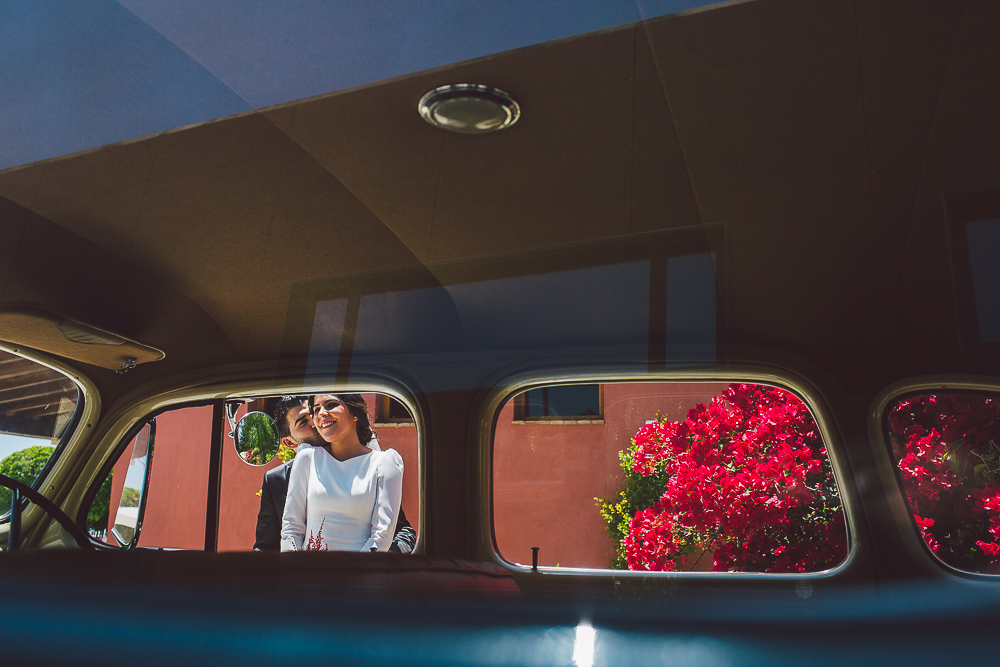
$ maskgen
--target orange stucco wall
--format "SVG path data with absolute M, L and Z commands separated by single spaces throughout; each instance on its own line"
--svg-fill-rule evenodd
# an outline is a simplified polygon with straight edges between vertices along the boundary
M 212 419 L 212 407 L 185 407 L 157 416 L 153 450 L 153 459 L 142 527 L 138 546 L 195 549 L 204 549 L 207 500 L 209 449 Z M 113 527 L 135 441 L 133 440 L 120 456 L 113 469 L 108 531 Z M 106 542 L 114 543 L 109 534 Z
M 277 458 L 269 464 L 260 467 L 247 464 L 237 453 L 233 440 L 229 437 L 230 427 L 225 422 L 223 439 L 222 476 L 220 491 L 220 507 L 218 545 L 218 551 L 246 551 L 252 549 L 255 541 L 256 519 L 260 504 L 260 499 L 257 493 L 260 489 L 265 472 L 282 464 L 281 460 Z M 247 412 L 246 406 L 237 414 L 238 418 Z M 251 405 L 249 409 L 253 410 L 256 406 Z
M 208 474 L 212 420 L 212 406 L 185 408 L 164 413 L 157 417 L 154 450 L 144 517 L 138 545 L 142 546 L 190 549 L 203 549 L 205 544 L 204 532 L 207 502 Z
M 539 546 L 539 564 L 549 566 L 604 568 L 612 560 L 614 549 L 598 511 L 594 497 L 611 497 L 619 491 L 623 478 L 617 452 L 631 445 L 631 439 L 641 426 L 658 413 L 672 420 L 683 419 L 691 408 L 710 399 L 728 386 L 724 383 L 631 383 L 604 386 L 604 420 L 596 423 L 563 424 L 548 422 L 514 422 L 513 400 L 504 407 L 498 420 L 494 441 L 493 502 L 495 540 L 500 554 L 510 561 L 525 564 L 531 564 L 531 547 Z
M 382 449 L 395 449 L 403 459 L 404 465 L 402 508 L 408 520 L 415 530 L 419 527 L 420 512 L 419 493 L 419 461 L 417 447 L 417 435 L 415 426 L 375 425 L 376 434 Z

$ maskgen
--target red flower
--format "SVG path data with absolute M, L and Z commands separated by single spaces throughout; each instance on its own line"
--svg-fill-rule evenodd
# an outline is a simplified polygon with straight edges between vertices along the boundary
M 667 478 L 664 494 L 654 506 L 636 513 L 623 544 L 629 569 L 672 570 L 689 556 L 706 550 L 714 554 L 714 569 L 783 572 L 797 572 L 823 570 L 842 561 L 846 553 L 846 533 L 835 482 L 814 421 L 806 406 L 789 392 L 761 385 L 732 384 L 724 394 L 690 410 L 685 420 L 676 422 L 658 421 L 643 426 L 634 438 L 633 470 L 645 476 L 664 472 Z
M 995 542 L 991 543 L 987 543 L 982 541 L 977 541 L 976 543 L 983 551 L 989 555 L 994 557 L 1000 555 L 1000 544 Z
M 307 543 L 306 551 L 328 551 L 328 545 L 325 544 L 322 539 L 322 530 L 325 523 L 325 518 L 321 520 L 320 526 L 315 536 L 310 530 L 310 536 Z

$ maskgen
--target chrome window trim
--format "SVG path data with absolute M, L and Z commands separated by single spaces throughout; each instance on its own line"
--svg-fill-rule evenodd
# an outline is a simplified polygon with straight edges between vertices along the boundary
M 850 470 L 843 439 L 821 389 L 804 378 L 787 371 L 755 365 L 733 365 L 724 367 L 694 367 L 659 370 L 630 370 L 617 367 L 601 367 L 523 371 L 507 376 L 486 393 L 480 405 L 478 427 L 481 438 L 478 449 L 477 471 L 480 481 L 477 498 L 479 533 L 473 537 L 477 540 L 478 558 L 496 563 L 515 574 L 537 576 L 649 579 L 699 581 L 749 580 L 770 582 L 826 579 L 839 577 L 850 571 L 858 560 L 861 506 L 854 480 L 847 475 Z M 831 569 L 808 573 L 708 572 L 660 572 L 616 570 L 606 568 L 540 567 L 535 573 L 529 565 L 516 565 L 503 558 L 496 546 L 492 507 L 493 495 L 492 480 L 493 439 L 501 408 L 517 393 L 542 384 L 565 383 L 594 383 L 653 382 L 658 381 L 695 382 L 743 381 L 751 383 L 772 385 L 790 391 L 803 401 L 813 414 L 827 450 L 844 509 L 848 546 L 846 557 L 840 565 Z
M 879 392 L 872 404 L 868 418 L 868 433 L 879 478 L 885 488 L 894 492 L 886 494 L 886 499 L 901 541 L 914 561 L 938 573 L 942 572 L 960 579 L 978 579 L 995 583 L 1000 575 L 970 572 L 956 568 L 946 563 L 933 554 L 920 536 L 900 483 L 882 426 L 884 412 L 889 405 L 903 395 L 921 392 L 971 391 L 988 391 L 1000 395 L 1000 378 L 962 375 L 932 375 L 914 377 L 895 382 Z

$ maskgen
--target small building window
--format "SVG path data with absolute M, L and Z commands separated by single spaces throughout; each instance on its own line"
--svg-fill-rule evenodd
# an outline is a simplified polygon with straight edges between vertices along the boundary
M 382 394 L 377 395 L 376 416 L 376 424 L 401 424 L 410 425 L 414 424 L 414 419 L 405 405 L 396 399 L 387 395 Z
M 587 385 L 558 385 L 529 390 L 518 395 L 515 400 L 514 421 L 567 420 L 599 420 L 603 418 L 603 396 L 602 385 L 596 384 Z

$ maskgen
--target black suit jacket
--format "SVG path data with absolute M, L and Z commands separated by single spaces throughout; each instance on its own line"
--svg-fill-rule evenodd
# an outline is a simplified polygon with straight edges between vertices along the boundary
M 287 495 L 288 483 L 292 461 L 265 472 L 262 485 L 260 508 L 258 514 L 254 550 L 264 551 L 269 550 L 276 551 L 280 550 L 280 533 L 282 516 Z M 411 553 L 416 541 L 416 533 L 405 517 L 401 508 L 392 543 L 389 550 L 404 553 Z
M 277 551 L 280 547 L 280 535 L 281 521 L 287 492 L 289 475 L 291 468 L 291 461 L 265 472 L 261 490 L 261 498 L 256 527 L 256 539 L 253 549 L 263 551 L 270 550 Z

